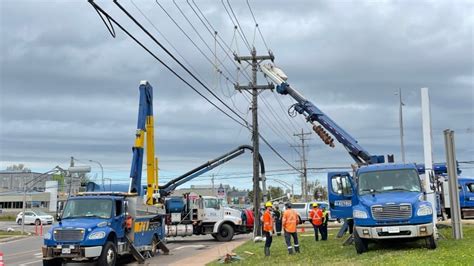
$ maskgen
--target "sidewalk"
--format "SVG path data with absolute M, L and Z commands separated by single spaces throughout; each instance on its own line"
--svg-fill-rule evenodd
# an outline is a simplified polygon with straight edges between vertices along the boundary
M 250 238 L 246 239 L 234 240 L 218 246 L 212 248 L 201 253 L 197 256 L 186 258 L 175 262 L 168 265 L 173 266 L 189 265 L 198 266 L 205 265 L 222 257 L 228 253 L 230 253 L 236 248 L 241 245 L 250 240 Z

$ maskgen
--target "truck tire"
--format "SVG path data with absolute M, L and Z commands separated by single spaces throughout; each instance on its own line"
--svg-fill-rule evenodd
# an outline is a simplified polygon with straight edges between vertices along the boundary
M 353 233 L 355 247 L 356 249 L 357 254 L 361 254 L 367 251 L 368 249 L 368 240 L 360 238 L 357 232 L 357 230 L 354 230 L 354 235 Z
M 223 224 L 220 228 L 218 233 L 217 233 L 216 237 L 218 241 L 223 242 L 231 241 L 234 235 L 234 229 L 231 225 L 227 224 Z
M 158 238 L 155 235 L 152 240 L 152 244 L 151 242 L 152 248 L 150 252 L 150 256 L 153 257 L 157 254 L 158 250 L 158 246 L 159 242 Z
M 430 249 L 436 249 L 437 247 L 437 242 L 433 234 L 432 236 L 430 236 L 426 238 L 425 239 L 427 248 Z
M 47 260 L 43 259 L 43 266 L 61 266 L 62 264 L 62 260 L 58 258 L 54 258 L 56 259 L 51 259 Z
M 108 241 L 104 246 L 101 254 L 98 260 L 98 265 L 101 265 L 114 266 L 116 262 L 117 256 L 117 251 L 116 247 L 114 243 L 110 241 Z

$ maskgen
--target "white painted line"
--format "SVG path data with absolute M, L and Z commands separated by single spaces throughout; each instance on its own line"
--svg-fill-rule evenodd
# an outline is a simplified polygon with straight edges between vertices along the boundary
M 41 252 L 39 253 L 35 253 L 34 256 L 38 256 L 41 255 L 42 257 L 42 253 Z
M 38 263 L 42 262 L 42 260 L 36 260 L 38 261 L 34 261 L 20 264 L 20 266 L 23 266 L 31 264 Z

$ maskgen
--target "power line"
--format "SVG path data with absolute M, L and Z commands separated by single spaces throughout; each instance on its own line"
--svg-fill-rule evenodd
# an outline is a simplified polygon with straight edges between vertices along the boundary
M 237 30 L 241 38 L 244 42 L 244 43 L 247 47 L 249 51 L 250 53 L 252 49 L 249 44 L 245 37 L 243 36 L 243 32 L 241 31 L 240 26 L 237 26 L 229 12 L 223 0 L 221 0 L 221 2 L 226 12 L 232 23 Z
M 120 24 L 107 13 L 102 9 L 97 4 L 90 0 L 91 5 L 97 10 L 98 10 L 117 26 L 140 46 L 159 62 L 167 69 L 179 79 L 199 95 L 216 108 L 231 119 L 242 126 L 247 127 L 247 126 L 239 121 L 235 118 L 230 115 L 218 106 L 208 98 L 200 92 L 192 85 L 169 66 L 157 56 L 142 43 L 137 39 Z
M 251 47 L 248 41 L 244 32 L 243 31 L 239 21 L 233 10 L 233 9 L 229 1 L 230 0 L 227 0 L 227 3 L 230 9 L 233 16 L 234 17 L 239 29 L 242 34 L 241 36 L 243 36 L 245 42 L 249 48 L 250 51 L 251 49 Z M 226 10 L 227 12 L 227 9 Z
M 147 30 L 126 10 L 117 2 L 114 3 L 138 26 L 162 49 L 190 75 L 202 86 L 212 95 L 239 118 L 245 123 L 239 121 L 226 112 L 205 96 L 200 92 L 186 80 L 182 77 L 157 56 L 142 43 L 136 38 L 99 6 L 91 0 L 88 2 L 97 10 L 105 16 L 108 20 L 113 22 L 117 26 L 140 46 L 164 66 L 179 79 L 192 89 L 212 105 L 231 119 L 240 125 L 249 129 L 249 123 L 231 108 L 224 102 L 213 92 L 204 84 L 170 52 Z M 285 159 L 259 132 L 259 138 L 282 160 L 291 167 L 298 171 L 300 171 Z
M 246 0 L 247 4 L 248 7 L 253 19 L 254 20 L 256 29 L 258 29 L 258 31 L 265 46 L 267 50 L 267 51 L 271 51 L 270 50 L 261 31 L 258 23 L 255 17 L 251 7 L 249 3 L 249 0 Z
M 212 61 L 202 50 L 192 39 L 176 21 L 157 0 L 154 0 L 157 4 L 165 13 L 170 19 L 179 29 L 188 39 L 198 50 L 207 60 L 211 65 L 213 65 L 216 70 L 220 71 L 217 67 Z M 232 76 L 232 75 L 228 69 L 224 67 L 224 68 L 228 74 Z M 221 72 L 219 72 L 227 79 L 229 79 L 230 78 L 226 76 Z M 125 12 L 128 16 L 128 13 L 124 8 L 120 8 Z M 129 16 L 132 20 L 137 21 L 132 17 L 134 16 L 129 15 Z M 212 52 L 212 49 L 206 44 L 207 48 Z M 146 30 L 140 26 L 139 27 L 143 30 L 146 34 Z M 115 3 L 121 7 L 121 6 L 117 2 Z M 149 36 L 153 39 L 155 38 L 153 37 Z M 135 22 L 139 24 L 140 23 Z

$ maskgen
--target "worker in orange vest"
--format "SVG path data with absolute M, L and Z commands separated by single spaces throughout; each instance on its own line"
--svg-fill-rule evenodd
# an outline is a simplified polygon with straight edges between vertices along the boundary
M 296 253 L 300 253 L 300 249 L 298 240 L 298 236 L 296 231 L 296 227 L 298 223 L 299 219 L 298 214 L 296 211 L 291 208 L 291 202 L 290 204 L 289 202 L 285 204 L 286 209 L 283 214 L 282 223 L 284 229 L 285 241 L 286 242 L 289 254 L 294 254 L 293 249 L 291 242 L 291 237 L 293 237 L 294 243 L 294 249 Z
M 309 216 L 311 224 L 313 225 L 315 236 L 315 240 L 317 241 L 319 240 L 318 233 L 318 229 L 321 234 L 322 238 L 323 236 L 323 230 L 322 226 L 323 220 L 323 215 L 322 211 L 319 207 L 317 203 L 313 203 L 313 209 L 309 212 Z
M 262 216 L 261 221 L 262 219 L 263 225 L 263 232 L 266 239 L 264 248 L 264 252 L 265 256 L 270 256 L 270 248 L 272 243 L 273 227 L 274 219 L 273 221 L 272 204 L 270 201 L 265 203 L 265 207 L 266 209 Z

